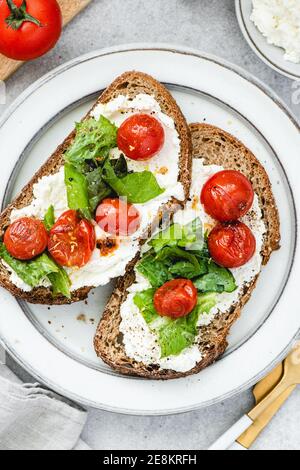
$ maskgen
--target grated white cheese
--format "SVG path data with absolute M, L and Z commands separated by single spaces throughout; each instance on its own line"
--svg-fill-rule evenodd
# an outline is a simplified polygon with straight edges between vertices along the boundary
M 253 10 L 251 15 L 251 19 L 259 30 L 267 39 L 268 43 L 282 48 L 285 50 L 284 59 L 296 63 L 300 63 L 300 0 L 253 0 Z

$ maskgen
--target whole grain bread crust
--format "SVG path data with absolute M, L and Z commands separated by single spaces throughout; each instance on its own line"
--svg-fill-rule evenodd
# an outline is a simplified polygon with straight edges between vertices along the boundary
M 211 364 L 224 353 L 227 346 L 227 337 L 232 325 L 239 317 L 242 309 L 250 297 L 255 287 L 258 277 L 257 275 L 243 290 L 237 303 L 231 307 L 227 313 L 218 314 L 210 324 L 201 328 L 201 335 L 199 343 L 199 347 L 202 357 L 201 361 L 190 371 L 182 373 L 171 370 L 162 370 L 156 365 L 149 366 L 131 359 L 126 356 L 125 350 L 119 328 L 121 320 L 120 313 L 120 307 L 127 297 L 127 289 L 135 281 L 134 264 L 133 262 L 125 276 L 118 279 L 116 287 L 105 309 L 94 339 L 94 345 L 96 353 L 107 364 L 122 374 L 137 376 L 153 379 L 174 379 L 197 373 Z M 228 133 L 211 125 L 194 123 L 190 125 L 193 147 L 193 157 L 203 159 L 206 164 L 213 164 L 220 165 L 227 169 L 239 170 L 249 178 L 258 197 L 263 219 L 267 229 L 261 253 L 263 265 L 267 263 L 273 250 L 279 249 L 280 237 L 279 217 L 270 182 L 267 173 L 251 151 L 237 139 Z
M 149 75 L 135 71 L 130 71 L 123 74 L 116 79 L 101 95 L 90 111 L 83 119 L 87 119 L 94 108 L 100 103 L 106 103 L 115 98 L 121 94 L 134 98 L 137 94 L 142 93 L 153 95 L 160 105 L 163 112 L 169 116 L 174 120 L 176 129 L 180 138 L 180 155 L 179 174 L 178 181 L 182 183 L 185 191 L 186 198 L 188 197 L 190 184 L 190 169 L 192 158 L 192 153 L 190 131 L 185 119 L 173 97 L 165 87 Z M 0 235 L 1 239 L 10 221 L 10 215 L 12 210 L 22 208 L 30 204 L 33 198 L 33 185 L 42 177 L 58 172 L 64 162 L 64 154 L 72 142 L 75 137 L 75 129 L 69 135 L 37 172 L 30 181 L 8 207 L 4 210 L 0 216 Z M 87 297 L 93 286 L 87 286 L 72 292 L 71 300 L 61 296 L 53 297 L 51 290 L 49 288 L 41 287 L 35 288 L 28 293 L 18 288 L 11 282 L 9 273 L 2 263 L 0 263 L 0 285 L 7 289 L 15 296 L 32 303 L 55 305 L 71 303 L 83 300 Z M 171 213 L 176 210 L 182 203 L 174 198 L 160 208 L 157 219 L 154 223 L 158 223 L 161 217 L 167 213 Z

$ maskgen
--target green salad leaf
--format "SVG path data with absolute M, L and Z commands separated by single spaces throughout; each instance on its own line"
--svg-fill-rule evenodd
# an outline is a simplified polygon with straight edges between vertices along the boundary
M 52 205 L 50 205 L 44 217 L 43 223 L 47 231 L 50 231 L 53 226 L 55 222 L 54 210 L 54 206 Z
M 65 183 L 67 191 L 67 195 L 68 205 L 69 209 L 82 211 L 87 218 L 91 220 L 91 215 L 89 203 L 88 190 L 88 185 L 86 177 L 78 171 L 74 165 L 66 163 L 64 167 L 65 177 Z
M 227 269 L 219 266 L 211 260 L 208 264 L 208 273 L 203 276 L 198 278 L 193 281 L 196 288 L 201 292 L 211 292 L 211 291 L 220 293 L 224 292 L 230 293 L 234 291 L 237 287 L 233 274 Z
M 192 221 L 188 224 L 183 227 L 184 235 L 183 239 L 180 245 L 184 247 L 190 251 L 202 252 L 205 248 L 205 241 L 202 230 L 202 224 L 201 219 L 198 217 Z
M 76 124 L 76 134 L 73 142 L 66 152 L 65 157 L 66 162 L 70 163 L 77 167 L 88 160 L 93 160 L 102 159 L 108 156 L 111 149 L 117 146 L 117 127 L 105 117 L 101 115 L 98 121 L 93 118 L 91 118 Z
M 179 224 L 173 224 L 164 230 L 160 231 L 155 235 L 152 238 L 148 243 L 149 246 L 153 247 L 155 253 L 159 253 L 165 246 L 174 247 L 179 246 L 179 242 L 182 240 L 183 234 L 183 227 Z
M 161 231 L 157 234 L 150 240 L 149 245 L 153 247 L 154 251 L 157 253 L 166 246 L 173 247 L 179 247 L 188 248 L 189 251 L 194 250 L 202 250 L 204 243 L 202 232 L 202 224 L 200 218 L 195 218 L 191 223 L 184 225 L 184 226 L 176 223 Z
M 170 279 L 179 278 L 191 279 L 199 292 L 232 292 L 237 288 L 233 274 L 227 269 L 218 265 L 211 260 L 206 241 L 203 236 L 198 234 L 199 231 L 202 235 L 202 227 L 200 219 L 196 218 L 193 222 L 184 226 L 174 224 L 153 237 L 148 244 L 152 249 L 145 254 L 137 265 L 137 270 L 150 282 L 151 286 L 157 288 Z
M 65 182 L 67 189 L 68 205 L 70 209 L 79 210 L 85 218 L 90 219 L 98 204 L 105 198 L 109 196 L 120 196 L 126 197 L 130 203 L 145 203 L 163 193 L 164 189 L 160 187 L 154 175 L 150 171 L 135 172 L 128 172 L 126 159 L 123 154 L 117 159 L 109 159 L 110 151 L 117 146 L 117 127 L 101 114 L 99 120 L 91 118 L 76 124 L 76 132 L 74 140 L 65 153 Z
M 71 282 L 69 277 L 67 273 L 63 268 L 58 266 L 59 270 L 55 272 L 48 274 L 48 278 L 51 283 L 52 287 L 52 291 L 54 296 L 61 294 L 68 298 L 71 298 L 70 288 L 71 286 Z
M 79 170 L 72 164 L 66 163 L 64 167 L 65 173 L 65 182 L 67 190 L 68 206 L 70 209 L 79 210 L 85 218 L 90 219 L 92 218 L 92 213 L 94 212 L 98 205 L 104 198 L 115 195 L 113 189 L 103 180 L 103 168 L 100 166 L 93 169 L 90 167 L 85 167 L 85 172 Z M 117 159 L 113 159 L 109 161 L 114 171 L 118 177 L 122 177 L 126 176 L 128 172 L 126 158 L 122 155 Z
M 38 286 L 46 278 L 48 278 L 52 285 L 53 289 L 53 294 L 61 293 L 69 298 L 70 295 L 70 281 L 66 272 L 59 266 L 45 253 L 30 261 L 21 261 L 14 258 L 9 254 L 4 244 L 0 241 L 0 256 L 26 284 L 34 288 Z M 64 278 L 64 283 L 61 279 Z
M 95 211 L 99 203 L 104 199 L 110 196 L 114 196 L 115 194 L 112 188 L 104 181 L 103 176 L 103 170 L 101 166 L 86 173 L 87 187 L 88 191 L 89 205 L 91 212 Z M 115 172 L 118 177 L 123 177 L 128 174 L 127 161 L 122 153 L 118 159 L 111 159 L 110 162 L 113 167 Z
M 203 264 L 199 264 L 197 260 L 197 266 L 195 266 L 195 263 L 188 261 L 178 261 L 169 268 L 169 272 L 173 277 L 177 278 L 181 278 L 192 279 L 196 276 L 206 272 L 205 266 L 204 262 Z
M 8 252 L 4 244 L 2 242 L 0 245 L 0 256 L 16 273 L 25 283 L 32 287 L 35 287 L 39 285 L 43 279 L 45 279 L 50 273 L 57 272 L 58 268 L 54 261 L 49 258 L 47 254 L 44 253 L 33 260 L 27 262 L 18 260 L 12 257 Z
M 128 167 L 126 159 L 124 155 L 122 154 L 121 154 L 118 159 L 110 159 L 110 163 L 112 166 L 117 177 L 122 178 L 128 175 Z
M 190 272 L 190 276 L 188 278 L 192 279 L 194 277 L 198 276 L 203 273 L 203 266 L 199 262 L 195 255 L 183 249 L 176 246 L 171 247 L 167 246 L 162 249 L 156 256 L 156 260 L 166 263 L 169 267 L 169 270 L 173 277 L 182 277 L 182 271 L 185 270 Z M 177 266 L 178 272 L 176 270 L 173 266 Z
M 137 293 L 134 297 L 134 302 L 137 307 L 138 307 L 144 318 L 146 322 L 146 323 L 150 324 L 156 320 L 157 320 L 158 315 L 154 307 L 153 300 L 154 295 L 155 293 L 155 289 L 148 289 Z
M 158 288 L 166 282 L 174 277 L 170 274 L 168 266 L 164 263 L 156 260 L 156 254 L 151 251 L 147 253 L 142 257 L 141 261 L 137 264 L 137 268 L 138 272 L 142 274 L 146 279 L 148 279 L 152 287 Z
M 98 205 L 102 200 L 111 195 L 112 191 L 110 187 L 103 181 L 102 176 L 102 169 L 103 168 L 99 167 L 86 174 L 87 188 L 88 199 L 89 203 L 89 207 L 91 211 L 95 211 Z
M 233 274 L 229 270 L 218 265 L 211 260 L 207 244 L 207 240 L 203 237 L 201 221 L 197 218 L 192 222 L 184 226 L 174 224 L 157 235 L 148 243 L 152 249 L 147 251 L 136 266 L 137 271 L 143 275 L 150 283 L 152 288 L 135 294 L 134 301 L 149 327 L 157 336 L 161 351 L 161 357 L 166 357 L 172 355 L 177 355 L 186 348 L 194 344 L 197 333 L 197 324 L 200 315 L 210 312 L 217 302 L 217 294 L 223 292 L 232 292 L 237 288 Z M 154 295 L 157 289 L 166 282 L 176 278 L 191 279 L 198 291 L 198 299 L 197 304 L 193 311 L 187 316 L 177 319 L 159 316 L 154 307 Z
M 155 177 L 150 171 L 145 171 L 134 173 L 128 173 L 126 176 L 120 177 L 109 159 L 107 159 L 104 164 L 103 169 L 103 179 L 115 192 L 119 196 L 127 198 L 128 202 L 133 203 L 145 203 L 163 193 L 164 189 L 159 186 Z
M 175 320 L 167 317 L 161 317 L 156 311 L 154 307 L 153 300 L 155 289 L 150 289 L 136 293 L 134 297 L 134 304 L 138 307 L 150 330 L 156 333 L 158 337 L 158 342 L 161 349 L 161 357 L 167 357 L 171 355 L 178 355 L 186 348 L 190 346 L 194 343 L 197 333 L 197 323 L 200 315 L 208 312 L 216 305 L 216 294 L 212 293 L 206 294 L 199 294 L 197 305 L 193 311 L 189 315 Z

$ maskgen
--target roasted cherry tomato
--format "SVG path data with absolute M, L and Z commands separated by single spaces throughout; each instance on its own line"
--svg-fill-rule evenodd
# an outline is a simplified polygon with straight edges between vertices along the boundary
M 113 235 L 117 235 L 126 236 L 131 235 L 137 231 L 140 225 L 140 213 L 135 207 L 135 206 L 117 198 L 113 199 L 107 198 L 109 199 L 104 199 L 98 207 L 96 213 L 96 221 L 102 230 Z
M 87 264 L 90 259 L 95 246 L 95 231 L 93 225 L 88 221 L 84 219 L 80 219 L 76 211 L 72 210 L 68 210 L 60 216 L 52 228 L 49 233 L 48 249 L 50 254 L 59 265 L 69 267 L 81 267 Z
M 237 268 L 247 263 L 251 259 L 255 252 L 256 246 L 256 240 L 250 228 L 242 222 L 239 221 L 226 224 L 218 224 L 210 233 L 208 237 L 208 246 L 211 257 L 218 265 L 228 268 Z
M 34 59 L 44 54 L 53 48 L 60 36 L 62 29 L 62 17 L 60 7 L 56 0 L 0 0 L 0 52 L 8 57 L 18 60 L 29 60 Z
M 228 222 L 236 220 L 246 214 L 253 204 L 254 192 L 251 183 L 243 174 L 238 171 L 230 170 L 224 170 L 217 173 L 210 178 L 203 187 L 201 194 L 201 202 L 204 206 L 205 211 L 212 217 L 217 220 L 223 222 Z
M 191 280 L 183 279 L 176 279 L 167 282 L 156 291 L 154 297 L 154 306 L 159 315 L 174 318 L 179 318 L 188 315 L 195 307 L 197 303 L 197 290 Z
M 36 219 L 27 217 L 24 217 L 17 220 L 10 225 L 6 231 L 4 237 L 4 243 L 9 253 L 15 258 L 21 260 L 30 260 L 42 253 L 46 249 L 48 241 L 48 234 L 42 222 Z
M 135 114 L 124 121 L 118 130 L 117 140 L 117 144 L 120 150 L 129 158 L 135 160 L 148 160 L 157 154 L 163 146 L 165 138 L 164 130 L 160 122 L 152 116 L 145 114 Z

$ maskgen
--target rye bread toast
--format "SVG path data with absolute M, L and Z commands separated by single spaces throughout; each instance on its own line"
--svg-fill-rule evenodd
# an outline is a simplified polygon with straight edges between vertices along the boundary
M 122 374 L 139 376 L 151 379 L 173 379 L 197 373 L 215 361 L 219 356 L 223 354 L 227 346 L 227 336 L 232 325 L 240 315 L 242 308 L 249 299 L 256 284 L 258 276 L 245 286 L 237 304 L 232 306 L 228 312 L 216 315 L 211 323 L 207 326 L 201 327 L 201 338 L 199 343 L 202 359 L 192 370 L 182 373 L 171 370 L 163 370 L 156 366 L 149 366 L 131 359 L 126 356 L 119 327 L 121 321 L 120 312 L 120 306 L 126 299 L 128 287 L 135 281 L 134 267 L 133 263 L 125 275 L 118 279 L 116 287 L 105 309 L 94 339 L 94 345 L 96 353 L 107 364 Z M 270 257 L 271 253 L 279 248 L 280 238 L 278 213 L 270 182 L 266 172 L 254 155 L 236 138 L 224 131 L 213 126 L 205 124 L 190 124 L 193 147 L 193 158 L 203 158 L 206 164 L 213 164 L 220 165 L 227 169 L 234 169 L 240 171 L 251 180 L 254 190 L 258 197 L 263 219 L 267 229 L 261 253 L 262 257 L 262 264 L 266 264 Z
M 123 74 L 116 79 L 101 95 L 93 107 L 83 119 L 87 119 L 94 108 L 100 103 L 106 103 L 115 98 L 121 94 L 134 98 L 137 94 L 142 93 L 153 95 L 160 105 L 163 112 L 169 116 L 174 120 L 176 129 L 180 138 L 180 164 L 178 181 L 182 183 L 184 187 L 186 197 L 188 197 L 190 182 L 190 169 L 192 156 L 191 149 L 191 140 L 189 128 L 183 115 L 174 99 L 166 88 L 152 77 L 141 72 L 131 71 Z M 6 228 L 10 222 L 10 214 L 13 209 L 20 209 L 30 204 L 33 198 L 33 186 L 41 177 L 56 173 L 60 169 L 64 162 L 64 153 L 72 142 L 75 136 L 75 129 L 70 134 L 38 171 L 20 193 L 4 211 L 0 216 L 0 237 L 2 237 Z M 0 285 L 8 290 L 15 296 L 32 303 L 55 305 L 64 304 L 80 301 L 85 299 L 93 286 L 87 286 L 72 292 L 71 300 L 61 296 L 53 297 L 50 289 L 43 287 L 35 288 L 28 293 L 16 287 L 10 280 L 10 275 L 6 268 L 0 262 Z M 172 212 L 178 205 L 178 201 L 173 199 L 159 209 L 158 219 L 164 212 Z

